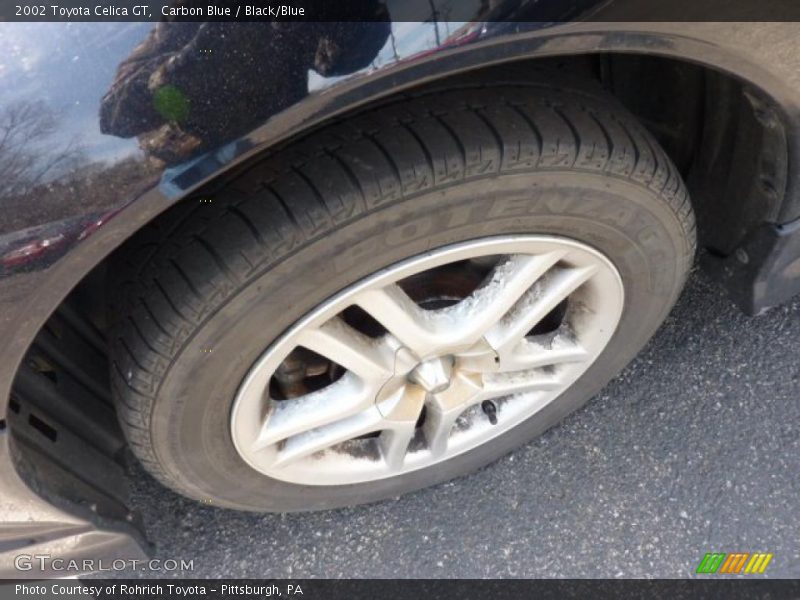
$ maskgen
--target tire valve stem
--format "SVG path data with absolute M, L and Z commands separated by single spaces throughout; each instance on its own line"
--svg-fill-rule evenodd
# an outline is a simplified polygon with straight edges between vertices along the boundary
M 491 400 L 486 400 L 482 402 L 481 407 L 482 411 L 485 413 L 489 420 L 492 425 L 496 425 L 498 421 L 497 418 L 497 410 L 495 405 Z

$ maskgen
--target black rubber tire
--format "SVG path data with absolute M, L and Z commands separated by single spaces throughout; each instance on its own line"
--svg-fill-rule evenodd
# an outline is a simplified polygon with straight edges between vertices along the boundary
M 312 510 L 369 502 L 405 493 L 475 470 L 548 429 L 599 391 L 647 342 L 677 299 L 696 249 L 694 219 L 687 192 L 674 166 L 651 135 L 627 112 L 601 91 L 569 91 L 540 84 L 461 89 L 405 99 L 338 122 L 269 156 L 212 198 L 188 200 L 144 230 L 120 253 L 112 267 L 112 381 L 120 419 L 132 449 L 148 471 L 165 484 L 192 498 L 237 509 L 268 511 Z M 622 275 L 626 297 L 624 314 L 613 339 L 591 368 L 562 396 L 532 418 L 485 445 L 435 466 L 381 481 L 345 486 L 301 486 L 271 479 L 251 469 L 235 452 L 229 430 L 230 407 L 242 378 L 271 341 L 326 298 L 375 271 L 430 248 L 484 236 L 510 233 L 542 233 L 570 237 L 594 246 L 611 259 Z

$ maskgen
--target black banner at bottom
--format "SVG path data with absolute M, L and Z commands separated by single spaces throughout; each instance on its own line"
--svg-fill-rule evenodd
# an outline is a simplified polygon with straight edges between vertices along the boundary
M 407 600 L 436 600 L 440 599 L 475 600 L 499 600 L 525 598 L 589 598 L 596 600 L 607 598 L 621 599 L 658 598 L 718 598 L 727 600 L 748 599 L 800 599 L 800 580 L 697 579 L 693 580 L 313 580 L 309 579 L 287 580 L 167 580 L 163 579 L 121 580 L 86 579 L 81 580 L 15 581 L 0 582 L 0 600 L 29 598 L 66 600 L 95 598 L 109 600 L 136 598 L 157 600 L 162 598 L 195 600 L 210 599 L 263 600 L 277 598 L 291 600 Z

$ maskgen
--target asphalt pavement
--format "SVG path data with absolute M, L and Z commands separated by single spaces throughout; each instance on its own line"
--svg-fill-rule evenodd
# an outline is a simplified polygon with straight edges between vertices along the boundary
M 158 558 L 194 559 L 194 571 L 170 574 L 185 577 L 414 577 L 691 577 L 706 552 L 773 552 L 766 576 L 800 578 L 800 299 L 753 319 L 741 314 L 714 283 L 695 271 L 675 310 L 640 356 L 583 409 L 535 441 L 473 475 L 391 501 L 363 507 L 309 514 L 257 515 L 217 509 L 186 500 L 142 475 L 136 485 L 134 505 L 143 515 Z M 121 576 L 153 576 L 139 572 Z

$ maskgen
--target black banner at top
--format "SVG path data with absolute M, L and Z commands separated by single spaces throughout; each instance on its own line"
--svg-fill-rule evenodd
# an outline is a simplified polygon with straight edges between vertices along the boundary
M 35 22 L 191 21 L 290 22 L 367 21 L 468 23 L 473 22 L 506 22 L 629 21 L 653 22 L 754 21 L 800 21 L 800 1 L 795 0 L 444 0 L 72 0 L 0 0 L 0 20 Z

